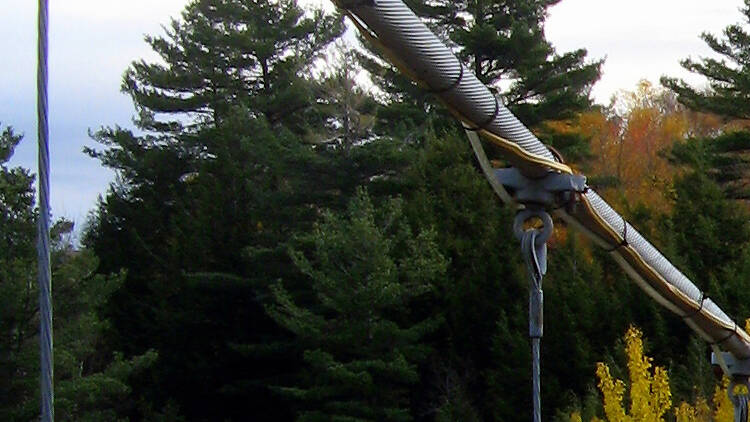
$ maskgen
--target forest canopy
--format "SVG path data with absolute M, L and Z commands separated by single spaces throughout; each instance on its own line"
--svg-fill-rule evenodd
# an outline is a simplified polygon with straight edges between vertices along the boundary
M 525 267 L 511 229 L 515 210 L 501 204 L 484 178 L 461 126 L 439 102 L 404 76 L 368 41 L 343 42 L 347 25 L 342 14 L 304 6 L 293 0 L 193 0 L 159 33 L 145 37 L 157 60 L 136 58 L 125 70 L 121 88 L 135 105 L 134 128 L 103 122 L 86 154 L 117 175 L 82 228 L 81 242 L 72 241 L 73 223 L 63 219 L 54 224 L 52 263 L 55 297 L 56 403 L 59 420 L 104 421 L 518 421 L 530 419 L 531 368 Z M 665 75 L 660 86 L 644 80 L 606 105 L 594 103 L 590 91 L 601 76 L 602 60 L 589 57 L 584 47 L 559 52 L 544 34 L 547 10 L 561 0 L 407 1 L 425 23 L 452 44 L 461 59 L 543 141 L 558 150 L 578 172 L 718 304 L 739 321 L 750 316 L 750 245 L 747 111 L 741 107 L 748 94 L 750 39 L 741 25 L 728 26 L 722 37 L 703 34 L 706 43 L 729 61 L 685 60 L 682 66 L 709 79 L 705 89 Z M 707 346 L 681 321 L 647 297 L 602 250 L 560 221 L 549 243 L 549 273 L 545 278 L 547 316 L 542 356 L 543 414 L 546 420 L 723 420 L 727 411 L 716 392 L 727 387 L 712 376 Z M 29 421 L 38 413 L 38 324 L 34 229 L 38 217 L 31 171 L 8 165 L 20 137 L 10 126 L 1 126 L 0 141 L 0 420 Z M 741 13 L 750 17 L 750 0 Z

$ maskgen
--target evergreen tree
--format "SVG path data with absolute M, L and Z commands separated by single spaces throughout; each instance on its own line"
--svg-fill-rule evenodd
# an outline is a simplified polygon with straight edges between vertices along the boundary
M 675 183 L 676 201 L 670 223 L 673 229 L 675 249 L 685 260 L 686 272 L 694 277 L 704 291 L 732 315 L 737 315 L 741 320 L 749 310 L 746 304 L 743 281 L 737 278 L 741 268 L 746 267 L 750 234 L 747 211 L 726 197 L 718 185 L 703 173 L 692 171 L 679 178 Z
M 220 139 L 213 147 L 214 157 L 196 162 L 189 170 L 173 148 L 140 149 L 137 143 L 119 143 L 121 150 L 106 150 L 100 157 L 126 169 L 124 174 L 132 174 L 129 183 L 114 185 L 89 230 L 86 242 L 103 255 L 101 271 L 127 270 L 126 281 L 105 307 L 114 324 L 110 345 L 135 355 L 154 347 L 161 356 L 152 372 L 133 382 L 140 396 L 158 409 L 174 400 L 189 420 L 241 419 L 249 409 L 258 420 L 287 420 L 289 409 L 274 398 L 268 386 L 294 369 L 294 352 L 271 349 L 248 357 L 233 348 L 235 344 L 273 344 L 287 337 L 265 314 L 263 306 L 267 283 L 283 275 L 292 277 L 289 262 L 283 252 L 286 239 L 313 219 L 321 192 L 315 188 L 321 157 L 285 129 L 273 131 L 264 119 L 252 117 L 240 110 L 225 117 L 221 124 L 201 131 L 208 140 Z M 196 387 L 185 389 L 186 383 Z
M 180 19 L 173 19 L 165 37 L 146 36 L 146 40 L 152 48 L 166 63 L 134 62 L 125 75 L 122 89 L 132 97 L 140 113 L 137 123 L 140 128 L 168 134 L 184 134 L 186 129 L 199 128 L 206 123 L 217 123 L 236 106 L 244 106 L 252 116 L 264 116 L 270 124 L 284 123 L 298 131 L 305 130 L 304 117 L 313 99 L 310 87 L 300 75 L 304 70 L 309 69 L 324 47 L 342 32 L 341 18 L 324 14 L 319 10 L 307 13 L 293 0 L 268 1 L 196 0 L 188 4 Z M 157 119 L 161 114 L 190 117 L 187 126 L 181 118 L 163 122 Z
M 148 367 L 155 358 L 153 352 L 127 359 L 100 346 L 108 322 L 99 316 L 99 307 L 120 284 L 121 276 L 106 277 L 92 274 L 96 266 L 96 258 L 88 251 L 75 249 L 69 239 L 73 228 L 72 223 L 61 219 L 51 229 L 54 322 L 56 413 L 62 420 L 101 421 L 117 421 L 134 406 L 127 382 L 129 377 Z M 38 291 L 36 278 L 35 223 L 37 214 L 34 207 L 33 178 L 25 168 L 7 168 L 7 163 L 21 138 L 8 127 L 0 135 L 0 249 L 0 419 L 8 421 L 26 421 L 38 418 L 39 406 L 39 342 Z
M 665 76 L 661 78 L 662 84 L 676 93 L 679 101 L 691 109 L 702 112 L 713 113 L 727 120 L 750 118 L 750 107 L 747 102 L 750 97 L 750 54 L 750 35 L 740 23 L 725 27 L 722 38 L 706 32 L 700 36 L 706 43 L 720 58 L 702 58 L 698 61 L 688 58 L 681 62 L 682 67 L 691 72 L 705 77 L 709 85 L 705 88 L 694 88 L 682 79 Z M 676 149 L 678 159 L 692 161 L 699 156 L 710 161 L 700 164 L 708 166 L 713 178 L 721 184 L 730 196 L 736 199 L 746 199 L 750 197 L 750 190 L 747 186 L 750 168 L 743 153 L 747 148 L 747 139 L 750 135 L 746 133 L 727 133 L 717 138 L 716 142 L 709 140 L 692 142 L 686 148 Z M 745 23 L 750 22 L 750 1 L 745 0 L 741 12 Z M 703 150 L 696 155 L 697 149 Z
M 546 120 L 568 118 L 590 107 L 590 88 L 600 76 L 601 61 L 586 62 L 586 50 L 580 49 L 559 55 L 544 34 L 544 23 L 548 8 L 561 0 L 502 0 L 422 1 L 413 0 L 407 3 L 440 35 L 456 47 L 458 56 L 467 63 L 481 81 L 497 90 L 506 105 L 527 125 L 532 127 Z M 365 62 L 368 69 L 375 74 L 379 86 L 389 93 L 407 93 L 403 96 L 415 98 L 421 103 L 425 95 L 415 96 L 412 90 L 405 90 L 404 78 L 394 76 L 391 71 L 378 69 L 377 62 L 370 60 Z M 396 104 L 401 103 L 400 96 L 396 96 Z
M 435 232 L 413 233 L 402 214 L 400 201 L 392 200 L 382 207 L 376 208 L 364 192 L 360 191 L 350 202 L 346 216 L 326 214 L 310 235 L 315 250 L 309 256 L 299 251 L 292 252 L 294 262 L 310 279 L 316 300 L 312 307 L 301 307 L 280 284 L 274 290 L 276 303 L 270 311 L 277 321 L 296 335 L 305 348 L 304 356 L 309 368 L 309 384 L 286 388 L 286 392 L 307 401 L 309 407 L 300 414 L 299 421 L 349 420 L 354 421 L 405 421 L 412 420 L 408 387 L 419 382 L 417 363 L 425 358 L 429 350 L 422 341 L 424 335 L 435 328 L 436 319 L 415 320 L 414 313 L 409 307 L 419 303 L 418 299 L 432 290 L 436 279 L 443 277 L 446 262 L 435 246 Z
M 721 187 L 725 195 L 730 198 L 745 201 L 750 200 L 750 188 L 748 184 L 748 169 L 750 169 L 750 159 L 742 153 L 750 142 L 750 131 L 731 131 L 715 137 L 689 139 L 687 142 L 675 144 L 669 154 L 669 158 L 674 164 L 687 167 L 695 171 L 701 172 L 710 178 Z
M 160 356 L 152 371 L 132 380 L 140 399 L 158 411 L 173 402 L 188 420 L 247 419 L 249 409 L 256 420 L 289 420 L 293 410 L 268 387 L 293 380 L 303 360 L 292 338 L 264 313 L 271 282 L 282 277 L 295 293 L 308 287 L 286 253 L 287 243 L 296 233 L 308 230 L 324 208 L 340 208 L 360 183 L 373 186 L 373 193 L 393 191 L 394 169 L 405 164 L 404 148 L 392 141 L 380 142 L 371 136 L 366 119 L 375 104 L 364 91 L 351 92 L 352 75 L 334 72 L 318 80 L 310 78 L 315 60 L 341 31 L 340 19 L 317 12 L 304 13 L 293 1 L 196 0 L 190 3 L 180 19 L 173 22 L 165 37 L 146 38 L 164 63 L 135 62 L 126 73 L 123 89 L 132 97 L 139 113 L 136 123 L 143 135 L 117 127 L 101 129 L 94 137 L 106 148 L 87 152 L 119 175 L 92 219 L 84 241 L 101 256 L 100 273 L 127 271 L 125 282 L 105 307 L 113 323 L 108 345 L 133 357 L 154 347 Z
M 33 370 L 35 363 L 33 353 L 27 355 L 25 345 L 35 340 L 38 330 L 35 326 L 37 308 L 35 258 L 34 240 L 35 236 L 35 214 L 34 210 L 33 177 L 25 168 L 8 168 L 7 164 L 22 136 L 15 134 L 11 127 L 6 127 L 0 134 L 0 243 L 0 318 L 0 418 L 7 420 L 19 420 L 18 409 L 34 391 L 35 379 L 23 373 L 22 368 L 29 367 Z
M 682 67 L 691 72 L 704 76 L 708 81 L 708 89 L 699 89 L 692 87 L 683 80 L 666 76 L 661 79 L 662 84 L 677 93 L 679 101 L 692 109 L 707 112 L 714 113 L 727 118 L 746 119 L 750 118 L 750 78 L 750 57 L 748 53 L 750 46 L 750 36 L 740 23 L 726 26 L 723 39 L 705 32 L 700 36 L 712 50 L 719 55 L 722 59 L 708 58 L 702 58 L 698 61 L 688 58 L 681 62 Z M 750 1 L 744 0 L 745 5 L 741 10 L 745 22 L 750 24 Z

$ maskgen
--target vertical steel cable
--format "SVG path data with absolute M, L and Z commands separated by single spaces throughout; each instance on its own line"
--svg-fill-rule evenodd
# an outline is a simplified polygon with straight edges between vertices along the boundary
M 540 374 L 540 338 L 532 338 L 532 385 L 533 415 L 532 413 L 533 422 L 541 422 L 541 397 Z
M 546 244 L 537 245 L 538 230 L 529 230 L 524 233 L 522 240 L 522 254 L 526 263 L 529 280 L 529 333 L 532 349 L 532 422 L 541 422 L 540 350 L 543 333 L 543 318 L 542 314 L 543 304 L 542 278 L 546 269 L 541 266 L 539 260 L 547 258 L 538 256 L 546 253 L 537 254 L 537 249 L 546 248 Z
M 542 282 L 547 270 L 547 247 L 546 243 L 552 233 L 553 223 L 551 217 L 546 211 L 526 209 L 517 214 L 514 223 L 514 233 L 521 242 L 521 252 L 526 265 L 529 281 L 529 335 L 532 347 L 532 422 L 541 422 L 541 397 L 540 374 L 540 345 L 543 334 L 543 297 Z M 544 224 L 542 229 L 524 229 L 524 223 L 534 217 L 540 218 Z
M 38 273 L 40 317 L 41 422 L 50 422 L 54 421 L 53 358 L 53 336 L 51 295 L 50 242 L 49 231 L 50 221 L 49 198 L 49 155 L 48 138 L 49 134 L 48 121 L 48 98 L 47 93 L 48 75 L 47 71 L 48 45 L 48 0 L 39 0 L 38 25 L 38 70 L 37 74 L 38 154 L 38 171 L 39 205 L 37 250 L 38 254 Z

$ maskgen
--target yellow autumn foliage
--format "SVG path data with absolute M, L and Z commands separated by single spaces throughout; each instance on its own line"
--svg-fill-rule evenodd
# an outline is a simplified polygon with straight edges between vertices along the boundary
M 652 358 L 643 355 L 643 344 L 641 331 L 631 325 L 625 336 L 628 373 L 630 381 L 629 394 L 629 409 L 624 408 L 623 401 L 626 388 L 625 382 L 614 378 L 606 364 L 598 362 L 596 373 L 599 380 L 598 386 L 603 395 L 605 416 L 609 422 L 658 422 L 664 420 L 664 416 L 670 409 L 672 404 L 667 372 L 662 367 L 652 367 Z
M 640 330 L 631 326 L 624 335 L 629 383 L 615 378 L 611 375 L 609 367 L 603 363 L 597 363 L 596 372 L 598 380 L 598 387 L 602 395 L 605 420 L 609 422 L 660 422 L 665 420 L 665 417 L 672 409 L 676 422 L 732 422 L 734 418 L 734 409 L 726 393 L 730 379 L 726 378 L 716 387 L 710 403 L 704 398 L 698 398 L 694 404 L 683 402 L 673 408 L 668 376 L 664 368 L 652 365 L 653 359 L 643 354 L 643 336 Z M 583 422 L 580 413 L 575 412 L 570 417 L 571 422 Z M 628 397 L 627 403 L 624 403 L 626 392 Z M 590 422 L 600 422 L 597 417 Z
M 721 383 L 716 387 L 710 404 L 703 398 L 699 398 L 694 405 L 683 402 L 675 409 L 676 422 L 734 422 L 734 409 L 727 395 L 727 389 L 729 385 L 729 379 L 725 376 Z

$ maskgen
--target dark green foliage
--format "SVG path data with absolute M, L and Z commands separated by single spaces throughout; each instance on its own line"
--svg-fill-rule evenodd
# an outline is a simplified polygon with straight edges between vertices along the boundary
M 300 131 L 305 128 L 303 116 L 313 98 L 309 86 L 299 75 L 303 69 L 308 69 L 324 47 L 343 30 L 340 18 L 324 15 L 319 10 L 309 16 L 292 0 L 275 1 L 196 0 L 189 3 L 179 20 L 173 20 L 164 37 L 145 37 L 151 48 L 167 63 L 159 64 L 135 61 L 125 75 L 122 89 L 131 95 L 141 115 L 137 123 L 142 128 L 168 133 L 183 134 L 185 130 L 208 123 L 220 121 L 234 107 L 241 106 L 254 116 L 263 115 L 271 124 L 284 123 Z M 185 119 L 176 119 L 163 123 L 157 119 L 161 114 L 181 116 L 192 112 L 187 126 L 183 123 Z
M 34 179 L 27 170 L 20 168 L 8 168 L 7 164 L 22 136 L 16 135 L 10 127 L 6 127 L 0 135 L 0 243 L 0 318 L 0 398 L 0 419 L 12 420 L 16 419 L 25 403 L 34 392 L 35 383 L 33 379 L 25 379 L 23 368 L 36 368 L 35 353 L 28 353 L 26 345 L 33 342 L 38 331 L 36 327 L 37 293 L 35 286 L 35 225 L 34 198 L 32 184 Z
M 194 420 L 211 420 L 219 414 L 223 418 L 240 418 L 250 404 L 255 417 L 270 420 L 287 418 L 288 410 L 271 396 L 266 378 L 277 380 L 294 365 L 280 365 L 280 355 L 292 359 L 289 349 L 280 354 L 273 351 L 247 356 L 232 348 L 234 344 L 272 344 L 285 338 L 262 310 L 267 283 L 291 271 L 282 245 L 295 230 L 310 225 L 316 215 L 315 205 L 336 200 L 335 194 L 317 189 L 326 182 L 319 175 L 321 157 L 286 131 L 274 133 L 264 119 L 254 118 L 239 110 L 215 126 L 206 128 L 196 138 L 210 142 L 210 157 L 195 162 L 192 169 L 185 169 L 178 147 L 134 149 L 134 155 L 153 157 L 160 164 L 143 166 L 146 160 L 124 161 L 116 155 L 123 150 L 111 149 L 100 156 L 126 168 L 121 174 L 132 174 L 129 183 L 113 187 L 89 232 L 87 242 L 102 255 L 102 271 L 128 270 L 126 282 L 107 307 L 115 325 L 110 342 L 130 354 L 156 347 L 161 356 L 150 378 L 137 380 L 138 391 L 159 409 L 171 399 Z M 185 384 L 197 384 L 201 388 L 185 389 Z M 135 145 L 122 142 L 119 149 Z
M 286 253 L 287 243 L 297 233 L 309 230 L 323 208 L 341 208 L 359 184 L 370 185 L 375 196 L 398 187 L 397 169 L 406 163 L 408 149 L 392 141 L 373 139 L 368 121 L 376 103 L 353 83 L 353 76 L 339 67 L 319 81 L 308 77 L 314 60 L 340 31 L 340 19 L 315 12 L 305 16 L 295 2 L 193 1 L 164 37 L 147 39 L 165 64 L 134 63 L 125 76 L 124 90 L 132 97 L 140 113 L 136 125 L 147 133 L 137 134 L 116 127 L 102 129 L 94 135 L 106 149 L 87 152 L 119 175 L 92 219 L 84 241 L 101 256 L 100 273 L 127 271 L 126 281 L 104 308 L 114 323 L 107 344 L 131 357 L 154 347 L 160 355 L 153 369 L 131 383 L 139 398 L 157 410 L 176 405 L 188 420 L 239 420 L 249 417 L 258 420 L 288 420 L 293 412 L 284 399 L 269 388 L 294 378 L 303 362 L 298 345 L 264 311 L 270 297 L 269 285 L 282 277 L 295 293 L 307 287 Z M 128 417 L 149 417 L 140 408 Z
M 102 347 L 104 331 L 108 328 L 109 322 L 99 317 L 99 309 L 121 284 L 123 276 L 119 275 L 108 277 L 93 275 L 97 262 L 91 251 L 75 251 L 70 244 L 59 242 L 54 257 L 56 261 L 53 265 L 55 328 L 55 399 L 56 417 L 62 420 L 91 421 L 120 421 L 122 414 L 139 405 L 133 398 L 128 382 L 131 377 L 141 373 L 152 366 L 157 357 L 156 353 L 150 350 L 141 355 L 125 358 L 120 352 L 111 352 Z M 38 406 L 35 399 L 28 415 L 38 413 Z M 71 234 L 68 230 L 62 234 Z
M 111 295 L 92 288 L 111 321 L 102 350 L 124 350 L 111 366 L 99 365 L 105 375 L 128 363 L 133 369 L 125 386 L 112 382 L 103 403 L 127 393 L 130 398 L 111 410 L 132 420 L 248 420 L 408 420 L 431 421 L 528 420 L 530 411 L 530 349 L 527 338 L 527 281 L 512 228 L 513 209 L 501 206 L 478 170 L 463 135 L 453 133 L 455 121 L 400 75 L 370 56 L 360 58 L 385 94 L 380 103 L 353 82 L 358 70 L 345 53 L 317 80 L 308 76 L 323 48 L 340 30 L 340 19 L 313 13 L 304 16 L 294 2 L 195 0 L 162 38 L 147 39 L 165 64 L 135 62 L 126 74 L 124 88 L 139 109 L 139 133 L 108 127 L 95 134 L 104 150 L 88 152 L 119 175 L 91 220 L 84 242 L 99 255 L 101 274 L 125 272 L 123 284 Z M 590 415 L 595 362 L 609 359 L 627 325 L 637 323 L 651 340 L 649 352 L 678 373 L 680 394 L 689 395 L 702 363 L 701 351 L 680 319 L 670 316 L 627 279 L 613 261 L 559 224 L 565 239 L 553 242 L 545 288 L 547 320 L 542 355 L 545 416 L 581 404 Z M 586 63 L 584 50 L 558 55 L 544 37 L 543 25 L 551 1 L 413 2 L 422 16 L 442 35 L 451 38 L 482 80 L 501 87 L 500 78 L 512 81 L 504 97 L 526 123 L 538 126 L 540 137 L 576 160 L 590 159 L 586 140 L 558 134 L 539 123 L 568 117 L 589 106 L 588 89 L 598 77 L 600 62 Z M 663 217 L 640 205 L 631 210 L 640 229 L 665 233 L 656 240 L 722 303 L 744 313 L 745 296 L 729 297 L 750 273 L 744 216 L 734 211 L 711 180 L 692 175 L 677 182 L 674 213 Z M 713 169 L 725 164 L 703 144 L 683 154 L 691 164 Z M 725 147 L 741 146 L 745 135 L 732 135 Z M 73 403 L 88 406 L 82 387 Z M 28 189 L 30 180 L 25 172 L 18 189 Z M 364 185 L 369 195 L 355 192 Z
M 7 164 L 13 154 L 15 148 L 21 140 L 23 136 L 15 134 L 11 127 L 6 127 L 0 134 L 0 204 L 1 208 L 0 221 L 0 233 L 2 233 L 0 248 L 0 258 L 6 262 L 2 270 L 11 271 L 12 261 L 18 260 L 20 264 L 34 254 L 34 238 L 35 234 L 34 215 L 34 197 L 32 185 L 33 179 L 28 170 L 21 168 L 8 168 Z M 13 276 L 7 275 L 8 279 L 20 276 L 20 273 Z M 6 321 L 4 317 L 1 321 Z
M 691 139 L 686 142 L 675 144 L 670 153 L 670 158 L 675 164 L 687 166 L 706 175 L 720 185 L 728 197 L 735 199 L 750 200 L 750 188 L 748 184 L 750 158 L 746 155 L 746 151 L 750 145 L 750 131 L 737 131 L 722 134 L 714 138 L 701 138 Z
M 734 24 L 726 27 L 721 39 L 712 34 L 704 32 L 701 37 L 712 50 L 720 55 L 721 59 L 709 58 L 701 58 L 699 62 L 689 58 L 681 62 L 682 67 L 691 72 L 699 74 L 707 78 L 709 85 L 708 89 L 696 89 L 680 79 L 668 77 L 662 77 L 661 81 L 663 85 L 677 93 L 679 102 L 695 110 L 714 113 L 723 117 L 745 119 L 750 118 L 750 81 L 750 56 L 747 51 L 750 47 L 750 37 L 741 24 Z M 745 5 L 741 10 L 745 21 L 750 23 L 750 1 L 744 0 Z
M 156 355 L 149 353 L 128 359 L 101 348 L 102 334 L 108 323 L 98 315 L 99 308 L 120 284 L 121 276 L 104 277 L 92 274 L 97 264 L 96 258 L 88 251 L 74 249 L 70 241 L 73 224 L 61 219 L 51 229 L 53 290 L 55 365 L 56 413 L 61 420 L 100 421 L 116 421 L 120 411 L 136 404 L 129 402 L 130 390 L 127 384 L 128 377 L 150 365 Z M 22 137 L 14 134 L 11 128 L 6 128 L 0 136 L 0 281 L 0 419 L 7 421 L 29 421 L 39 417 L 39 344 L 38 291 L 36 277 L 35 225 L 36 215 L 32 185 L 34 179 L 26 169 L 5 166 Z
M 309 240 L 315 246 L 309 257 L 301 251 L 292 251 L 293 262 L 311 281 L 311 289 L 316 299 L 310 307 L 299 306 L 285 288 L 278 284 L 274 289 L 276 304 L 271 306 L 270 311 L 275 320 L 294 333 L 305 349 L 304 356 L 307 367 L 308 383 L 282 389 L 287 393 L 308 402 L 298 421 L 410 421 L 409 387 L 420 381 L 416 365 L 426 357 L 430 349 L 421 341 L 425 334 L 435 329 L 437 319 L 415 320 L 416 311 L 409 310 L 423 296 L 433 290 L 437 280 L 442 278 L 447 263 L 437 249 L 434 231 L 414 233 L 406 222 L 401 209 L 401 201 L 391 200 L 381 207 L 375 207 L 365 192 L 361 191 L 351 200 L 345 217 L 327 213 L 311 233 Z
M 677 196 L 672 218 L 674 226 L 678 228 L 676 235 L 676 247 L 680 254 L 685 257 L 689 267 L 695 275 L 705 279 L 711 277 L 738 260 L 741 256 L 743 247 L 750 237 L 750 226 L 747 213 L 726 198 L 719 187 L 702 173 L 691 173 L 678 179 L 675 185 Z
M 423 405 L 436 414 L 459 414 L 466 418 L 475 415 L 484 419 L 491 417 L 488 370 L 505 364 L 497 360 L 492 350 L 493 337 L 499 319 L 507 307 L 522 306 L 525 291 L 520 270 L 515 240 L 508 228 L 513 220 L 511 211 L 500 206 L 487 183 L 474 166 L 471 151 L 463 137 L 451 134 L 444 137 L 431 138 L 410 172 L 410 180 L 413 184 L 406 206 L 415 227 L 433 228 L 437 231 L 440 250 L 450 261 L 445 283 L 438 286 L 436 302 L 427 310 L 443 316 L 445 324 L 434 340 L 438 352 L 431 364 L 426 378 L 430 383 L 425 394 L 427 402 Z M 516 339 L 505 338 L 510 343 Z
M 748 248 L 750 244 L 750 227 L 747 210 L 726 196 L 718 184 L 701 172 L 691 171 L 678 179 L 675 184 L 677 196 L 669 227 L 673 230 L 673 247 L 684 263 L 681 267 L 696 283 L 702 289 L 730 315 L 741 321 L 750 314 L 750 297 L 746 288 L 747 272 L 750 267 Z

